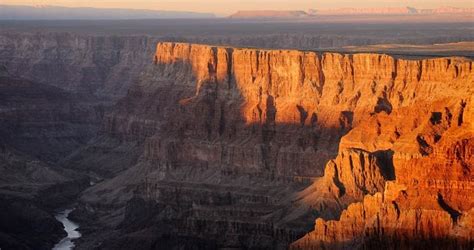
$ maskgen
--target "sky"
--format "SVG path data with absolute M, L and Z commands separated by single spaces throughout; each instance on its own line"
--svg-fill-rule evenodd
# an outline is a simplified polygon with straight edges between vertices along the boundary
M 0 4 L 15 5 L 50 5 L 72 7 L 122 8 L 165 10 L 192 11 L 201 12 L 211 12 L 220 15 L 225 15 L 230 14 L 238 10 L 253 10 L 257 9 L 264 10 L 299 10 L 331 8 L 348 7 L 403 7 L 408 6 L 418 8 L 434 8 L 443 6 L 462 7 L 474 7 L 474 0 L 318 0 L 221 0 L 87 0 L 0 0 Z

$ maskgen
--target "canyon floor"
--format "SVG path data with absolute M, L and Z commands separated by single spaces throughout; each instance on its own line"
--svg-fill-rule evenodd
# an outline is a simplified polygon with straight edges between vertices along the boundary
M 50 249 L 67 234 L 54 216 L 57 211 L 75 207 L 68 217 L 80 225 L 81 238 L 74 241 L 77 249 L 436 249 L 472 249 L 474 245 L 474 84 L 472 34 L 467 23 L 362 24 L 357 30 L 349 23 L 312 24 L 293 22 L 273 22 L 265 23 L 221 21 L 161 21 L 131 20 L 117 24 L 111 21 L 100 21 L 95 32 L 88 21 L 47 22 L 1 21 L 0 42 L 0 249 Z M 195 28 L 203 24 L 210 24 L 201 30 Z

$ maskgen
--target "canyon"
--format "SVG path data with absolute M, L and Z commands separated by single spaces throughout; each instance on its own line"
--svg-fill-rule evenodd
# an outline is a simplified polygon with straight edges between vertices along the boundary
M 53 215 L 55 210 L 72 204 L 75 208 L 67 217 L 80 224 L 81 238 L 74 240 L 77 249 L 220 249 L 224 248 L 249 249 L 472 249 L 474 240 L 473 221 L 474 109 L 474 78 L 472 57 L 450 56 L 467 54 L 449 51 L 418 54 L 390 50 L 388 54 L 352 51 L 332 52 L 346 45 L 369 45 L 382 40 L 397 41 L 397 37 L 366 39 L 347 36 L 335 46 L 338 37 L 329 32 L 317 37 L 298 34 L 266 33 L 248 40 L 241 33 L 231 36 L 217 32 L 205 37 L 191 33 L 170 35 L 172 42 L 161 42 L 167 38 L 161 34 L 149 35 L 83 34 L 79 31 L 39 33 L 0 31 L 0 166 L 2 173 L 0 180 L 0 248 L 51 249 L 65 234 Z M 458 38 L 420 35 L 410 38 L 419 43 L 443 39 L 461 41 L 473 36 L 461 28 Z

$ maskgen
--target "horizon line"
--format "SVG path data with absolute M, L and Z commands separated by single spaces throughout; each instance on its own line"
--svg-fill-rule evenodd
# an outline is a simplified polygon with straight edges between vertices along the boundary
M 354 9 L 358 10 L 367 9 L 397 9 L 410 8 L 418 10 L 432 10 L 444 8 L 465 9 L 470 9 L 474 10 L 474 6 L 472 7 L 459 7 L 451 5 L 440 5 L 436 7 L 428 8 L 421 8 L 407 5 L 402 7 L 393 6 L 377 7 L 358 7 L 346 6 L 342 7 L 322 8 L 306 8 L 284 9 L 252 8 L 250 9 L 246 8 L 233 10 L 232 12 L 225 12 L 231 14 L 225 14 L 221 12 L 191 10 L 162 9 L 146 8 L 120 7 L 105 7 L 97 6 L 99 7 L 89 6 L 68 6 L 62 5 L 40 4 L 36 4 L 32 5 L 28 4 L 6 4 L 0 3 L 0 6 L 15 7 L 27 7 L 39 9 L 42 8 L 51 7 L 73 9 L 86 9 L 119 10 L 147 11 L 175 12 L 187 13 L 208 14 L 212 14 L 218 17 L 225 17 L 234 14 L 238 12 L 247 11 L 272 11 L 276 12 L 295 11 L 303 11 L 307 13 L 315 10 L 328 11 Z

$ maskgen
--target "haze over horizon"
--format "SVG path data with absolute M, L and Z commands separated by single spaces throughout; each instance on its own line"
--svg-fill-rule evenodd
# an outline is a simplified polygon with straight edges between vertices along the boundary
M 76 0 L 3 0 L 0 4 L 11 5 L 25 5 L 32 6 L 45 5 L 69 7 L 119 8 L 177 11 L 211 12 L 221 16 L 228 15 L 240 10 L 265 10 L 269 9 L 276 10 L 298 10 L 355 7 L 356 8 L 387 7 L 404 7 L 408 6 L 418 8 L 435 8 L 445 6 L 464 8 L 474 8 L 474 3 L 470 0 L 457 0 L 453 1 L 447 0 L 387 0 L 383 1 L 369 0 L 362 0 L 357 2 L 345 0 L 325 0 L 316 2 L 308 0 L 293 0 L 295 1 L 281 0 L 274 1 L 268 0 L 258 0 L 253 1 L 245 0 L 204 0 L 200 1 L 194 0 L 160 0 L 156 1 L 150 0 L 138 0 L 134 1 L 126 0 L 98 0 L 93 2 L 87 1 L 87 2 Z

